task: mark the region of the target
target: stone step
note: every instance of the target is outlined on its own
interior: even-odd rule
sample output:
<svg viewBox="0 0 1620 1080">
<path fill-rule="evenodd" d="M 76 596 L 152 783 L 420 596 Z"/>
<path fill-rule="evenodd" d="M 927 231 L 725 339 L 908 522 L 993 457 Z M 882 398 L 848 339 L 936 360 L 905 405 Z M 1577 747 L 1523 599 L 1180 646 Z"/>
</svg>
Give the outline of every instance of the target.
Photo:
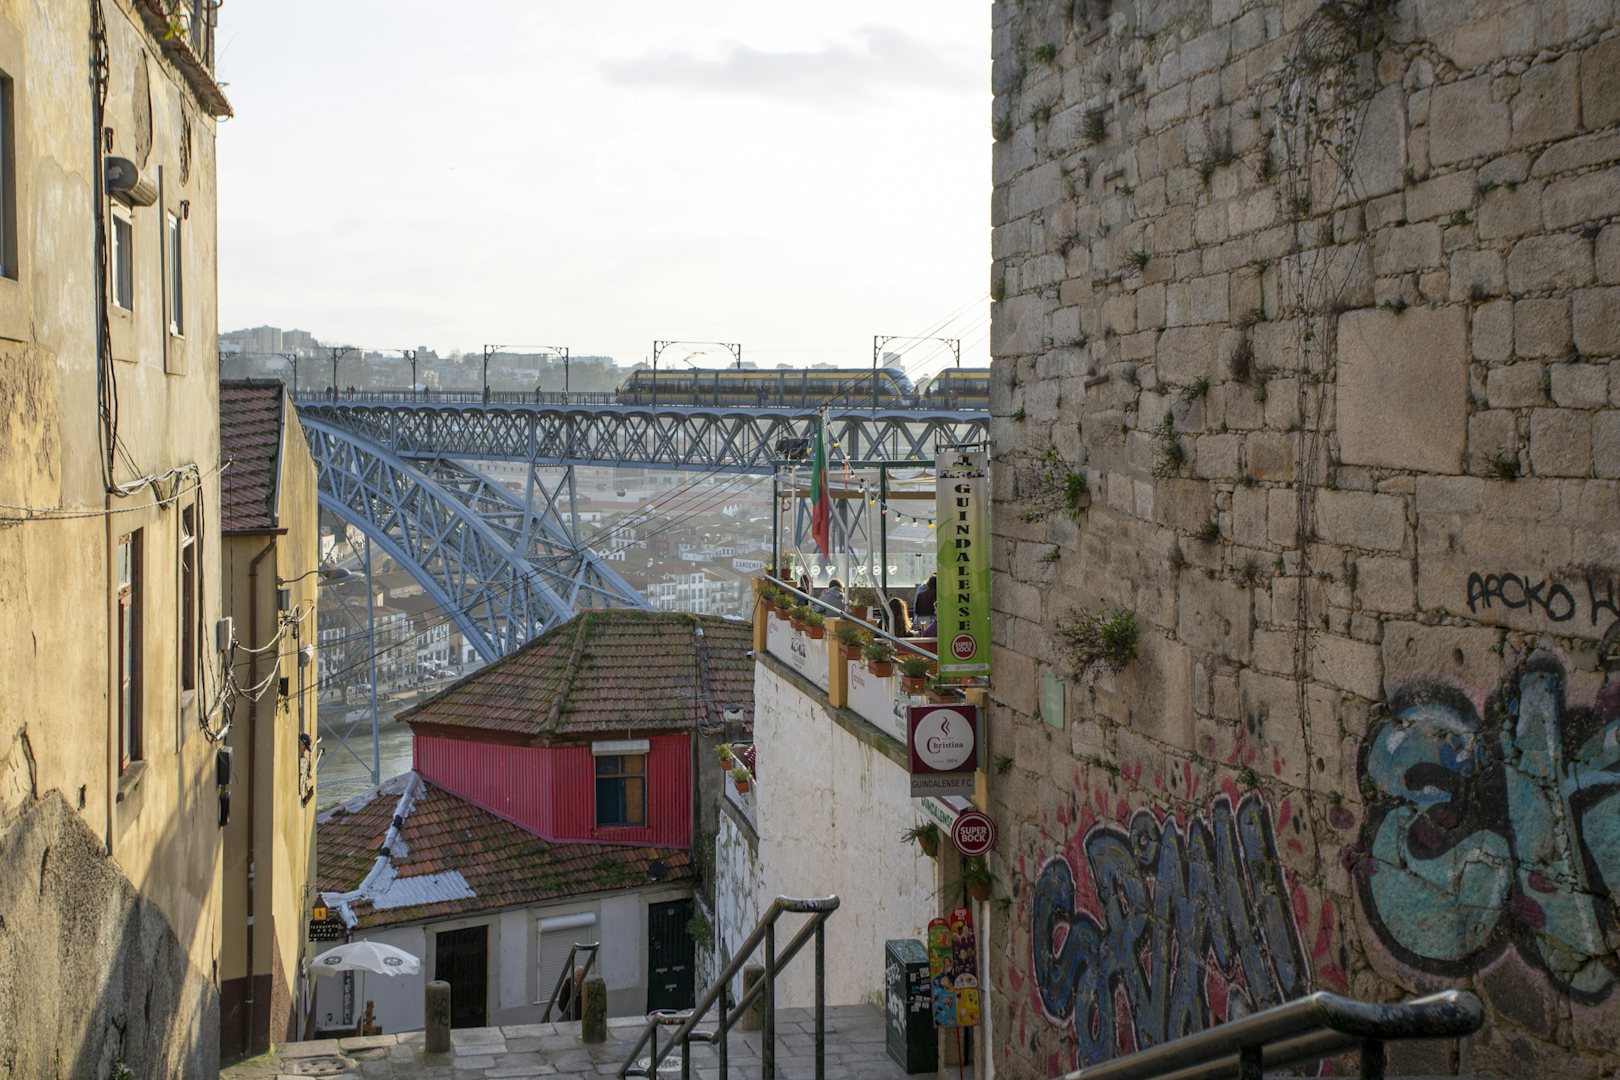
<svg viewBox="0 0 1620 1080">
<path fill-rule="evenodd" d="M 541 1024 L 454 1030 L 450 1054 L 425 1055 L 423 1031 L 290 1043 L 269 1054 L 226 1068 L 223 1080 L 281 1080 L 286 1077 L 372 1077 L 419 1080 L 444 1077 L 513 1080 L 530 1077 L 571 1078 L 616 1076 L 646 1022 L 639 1017 L 610 1019 L 607 1043 L 589 1046 L 578 1041 L 578 1023 Z M 839 1006 L 826 1009 L 825 1074 L 828 1080 L 902 1080 L 907 1075 L 886 1055 L 883 1013 L 873 1006 Z M 814 1076 L 814 1019 L 810 1010 L 794 1009 L 778 1013 L 777 1077 L 781 1080 L 807 1080 Z M 729 1074 L 736 1078 L 760 1076 L 760 1033 L 733 1031 L 729 1041 Z M 716 1048 L 706 1044 L 693 1046 L 693 1078 L 718 1080 Z M 661 1077 L 680 1077 L 679 1058 L 667 1058 L 659 1071 Z"/>
</svg>

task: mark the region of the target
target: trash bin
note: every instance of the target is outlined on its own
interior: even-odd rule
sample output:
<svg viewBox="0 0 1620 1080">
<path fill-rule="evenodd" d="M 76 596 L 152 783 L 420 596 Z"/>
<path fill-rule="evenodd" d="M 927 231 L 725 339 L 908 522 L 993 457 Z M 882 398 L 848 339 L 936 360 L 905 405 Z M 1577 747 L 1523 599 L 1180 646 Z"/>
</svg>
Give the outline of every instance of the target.
<svg viewBox="0 0 1620 1080">
<path fill-rule="evenodd" d="M 937 1072 L 938 1067 L 938 1041 L 931 1014 L 928 952 L 920 941 L 913 939 L 894 939 L 886 941 L 885 956 L 886 1009 L 886 1045 L 889 1056 L 908 1074 Z"/>
</svg>

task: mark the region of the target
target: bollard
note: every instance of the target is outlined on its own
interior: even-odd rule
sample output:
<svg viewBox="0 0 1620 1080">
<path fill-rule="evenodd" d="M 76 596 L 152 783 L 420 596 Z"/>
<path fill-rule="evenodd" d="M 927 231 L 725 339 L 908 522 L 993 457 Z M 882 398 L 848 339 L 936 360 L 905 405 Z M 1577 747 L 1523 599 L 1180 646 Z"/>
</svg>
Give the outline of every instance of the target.
<svg viewBox="0 0 1620 1080">
<path fill-rule="evenodd" d="M 425 989 L 425 1009 L 426 1025 L 425 1050 L 429 1053 L 442 1053 L 451 1050 L 451 986 L 447 981 L 436 980 L 427 982 Z"/>
<path fill-rule="evenodd" d="M 765 999 L 763 993 L 749 1008 L 738 1023 L 738 1030 L 757 1031 L 763 1028 L 764 1020 Z M 751 964 L 745 966 L 742 973 L 743 983 L 743 994 L 745 997 L 764 976 L 764 969 L 762 965 Z"/>
<path fill-rule="evenodd" d="M 580 998 L 580 1040 L 586 1043 L 604 1043 L 607 1037 L 607 992 L 604 977 L 594 973 L 583 981 Z"/>
</svg>

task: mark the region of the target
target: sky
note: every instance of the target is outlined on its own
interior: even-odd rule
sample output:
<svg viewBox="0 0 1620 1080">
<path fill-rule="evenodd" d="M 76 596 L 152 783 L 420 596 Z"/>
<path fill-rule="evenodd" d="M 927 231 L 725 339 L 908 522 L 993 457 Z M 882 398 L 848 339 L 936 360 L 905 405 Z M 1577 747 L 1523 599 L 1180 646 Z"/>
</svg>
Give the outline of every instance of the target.
<svg viewBox="0 0 1620 1080">
<path fill-rule="evenodd" d="M 483 345 L 552 346 L 634 362 L 649 354 L 653 339 L 736 342 L 758 364 L 870 364 L 873 334 L 897 335 L 909 368 L 934 369 L 948 361 L 943 347 L 904 338 L 927 334 L 961 337 L 964 364 L 988 364 L 990 151 L 990 6 L 982 0 L 780 3 L 743 0 L 560 2 L 553 0 L 232 0 L 220 10 L 218 73 L 237 115 L 218 127 L 221 330 L 265 324 L 310 330 L 326 343 L 478 351 Z M 681 346 L 666 355 L 711 367 L 730 359 L 718 346 Z"/>
</svg>

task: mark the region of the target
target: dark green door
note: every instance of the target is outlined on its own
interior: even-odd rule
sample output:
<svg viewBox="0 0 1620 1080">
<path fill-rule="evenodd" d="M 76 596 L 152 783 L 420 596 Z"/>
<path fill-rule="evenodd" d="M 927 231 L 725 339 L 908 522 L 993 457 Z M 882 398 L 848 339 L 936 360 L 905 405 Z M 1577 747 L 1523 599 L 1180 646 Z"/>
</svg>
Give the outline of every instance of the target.
<svg viewBox="0 0 1620 1080">
<path fill-rule="evenodd" d="M 435 977 L 451 984 L 451 1023 L 453 1029 L 487 1026 L 488 971 L 487 966 L 487 926 L 476 926 L 436 933 L 435 952 Z"/>
<path fill-rule="evenodd" d="M 649 974 L 647 1011 L 666 1009 L 691 1009 L 694 1005 L 694 945 L 687 927 L 694 913 L 691 899 L 649 905 Z"/>
</svg>

